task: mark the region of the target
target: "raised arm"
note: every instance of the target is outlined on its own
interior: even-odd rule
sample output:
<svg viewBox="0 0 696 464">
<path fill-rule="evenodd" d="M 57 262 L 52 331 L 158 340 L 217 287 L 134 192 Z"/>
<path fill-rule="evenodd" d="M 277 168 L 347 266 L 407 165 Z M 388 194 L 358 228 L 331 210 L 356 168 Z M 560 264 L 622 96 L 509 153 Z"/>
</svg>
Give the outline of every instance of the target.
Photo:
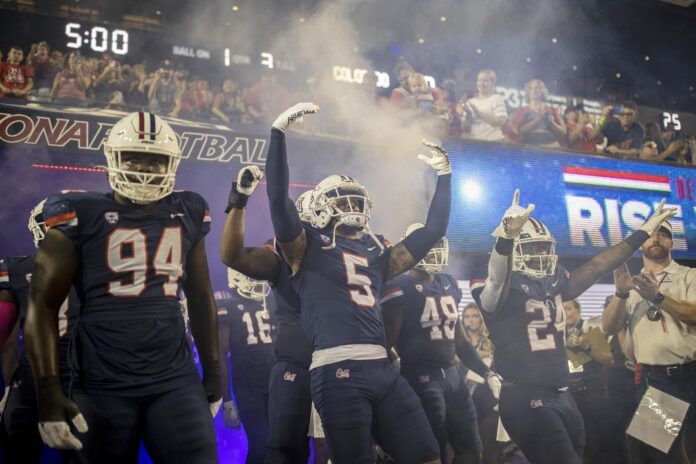
<svg viewBox="0 0 696 464">
<path fill-rule="evenodd" d="M 233 182 L 228 201 L 228 205 L 225 211 L 228 215 L 224 227 L 221 239 L 220 250 L 222 260 L 225 265 L 242 273 L 254 279 L 273 281 L 278 271 L 278 262 L 274 252 L 264 247 L 244 247 L 244 222 L 245 208 L 249 197 L 256 187 L 263 174 L 258 166 L 246 166 L 239 172 L 237 181 Z"/>
<path fill-rule="evenodd" d="M 192 248 L 187 257 L 186 272 L 187 278 L 183 287 L 187 300 L 191 329 L 199 356 L 203 374 L 203 384 L 213 418 L 218 413 L 222 400 L 218 345 L 218 328 L 217 311 L 209 276 L 209 272 L 204 238 L 201 238 Z"/>
<path fill-rule="evenodd" d="M 312 103 L 298 103 L 281 114 L 274 122 L 272 126 L 270 144 L 265 167 L 269 205 L 274 231 L 282 252 L 291 269 L 293 274 L 299 270 L 304 254 L 307 242 L 298 211 L 289 196 L 289 172 L 285 139 L 285 132 L 290 125 L 301 119 L 303 115 L 315 113 L 319 110 L 318 106 Z"/>
<path fill-rule="evenodd" d="M 604 274 L 616 268 L 621 264 L 626 262 L 659 227 L 662 222 L 676 215 L 676 208 L 664 208 L 665 199 L 661 200 L 653 213 L 644 224 L 639 227 L 634 233 L 621 242 L 605 250 L 571 273 L 569 277 L 569 282 L 562 295 L 563 301 L 575 299 L 588 289 Z"/>
<path fill-rule="evenodd" d="M 512 204 L 506 211 L 500 224 L 492 234 L 497 240 L 488 263 L 488 276 L 480 297 L 479 302 L 482 309 L 487 312 L 494 312 L 506 301 L 509 290 L 513 259 L 514 242 L 521 232 L 530 215 L 535 210 L 535 204 L 530 204 L 526 209 L 519 205 L 520 190 L 516 189 L 513 197 Z"/>
<path fill-rule="evenodd" d="M 390 279 L 408 270 L 417 264 L 427 253 L 446 233 L 449 220 L 451 204 L 451 165 L 446 151 L 442 147 L 427 141 L 423 141 L 424 145 L 430 149 L 431 157 L 419 154 L 418 158 L 437 172 L 438 178 L 436 188 L 430 206 L 427 218 L 424 227 L 415 230 L 392 248 L 390 255 L 388 275 L 386 279 Z"/>
<path fill-rule="evenodd" d="M 27 317 L 25 324 L 25 341 L 27 351 L 36 382 L 39 430 L 43 441 L 50 447 L 62 449 L 82 449 L 82 444 L 71 432 L 67 421 L 68 417 L 80 433 L 87 432 L 87 424 L 76 404 L 65 397 L 60 386 L 58 364 L 58 342 L 59 338 L 58 319 L 60 308 L 67 297 L 77 269 L 78 261 L 78 252 L 69 238 L 57 230 L 49 228 L 35 258 Z"/>
</svg>

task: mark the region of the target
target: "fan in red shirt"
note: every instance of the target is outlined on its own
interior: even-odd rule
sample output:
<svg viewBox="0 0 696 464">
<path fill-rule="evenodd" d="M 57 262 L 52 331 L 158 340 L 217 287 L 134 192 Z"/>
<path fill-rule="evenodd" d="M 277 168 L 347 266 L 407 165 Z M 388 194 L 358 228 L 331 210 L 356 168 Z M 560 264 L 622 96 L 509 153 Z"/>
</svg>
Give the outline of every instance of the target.
<svg viewBox="0 0 696 464">
<path fill-rule="evenodd" d="M 33 88 L 33 78 L 34 76 L 33 67 L 21 64 L 24 58 L 22 47 L 17 46 L 13 46 L 9 49 L 7 61 L 0 64 L 0 96 L 6 98 L 18 98 L 27 99 L 27 93 Z"/>
</svg>

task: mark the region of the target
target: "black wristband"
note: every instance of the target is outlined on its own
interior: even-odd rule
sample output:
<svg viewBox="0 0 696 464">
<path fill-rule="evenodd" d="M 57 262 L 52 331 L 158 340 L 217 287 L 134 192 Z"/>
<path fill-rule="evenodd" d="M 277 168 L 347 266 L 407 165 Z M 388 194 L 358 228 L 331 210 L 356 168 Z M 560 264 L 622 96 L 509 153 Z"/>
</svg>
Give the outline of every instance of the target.
<svg viewBox="0 0 696 464">
<path fill-rule="evenodd" d="M 232 185 L 228 199 L 228 204 L 225 210 L 226 214 L 230 212 L 233 208 L 242 209 L 246 207 L 249 196 L 238 192 L 237 187 L 237 183 L 235 180 Z"/>
<path fill-rule="evenodd" d="M 495 251 L 499 254 L 503 256 L 508 256 L 513 253 L 514 245 L 514 239 L 509 239 L 498 237 L 495 246 Z"/>
<path fill-rule="evenodd" d="M 650 235 L 646 232 L 642 230 L 637 230 L 623 241 L 628 244 L 633 250 L 637 250 L 645 241 L 649 239 Z"/>
<path fill-rule="evenodd" d="M 622 293 L 615 291 L 615 292 L 614 296 L 620 299 L 625 300 L 630 296 L 630 292 Z"/>
</svg>

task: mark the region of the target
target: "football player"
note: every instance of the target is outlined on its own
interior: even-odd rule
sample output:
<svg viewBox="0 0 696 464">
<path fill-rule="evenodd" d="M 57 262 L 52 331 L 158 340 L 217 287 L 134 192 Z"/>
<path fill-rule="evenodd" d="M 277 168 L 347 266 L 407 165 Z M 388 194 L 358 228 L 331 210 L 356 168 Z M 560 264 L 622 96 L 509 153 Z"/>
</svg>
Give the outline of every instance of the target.
<svg viewBox="0 0 696 464">
<path fill-rule="evenodd" d="M 37 388 L 39 427 L 43 441 L 51 447 L 76 449 L 77 462 L 122 463 L 136 462 L 141 439 L 155 462 L 217 462 L 216 437 L 211 415 L 215 416 L 221 402 L 216 308 L 209 277 L 204 238 L 211 226 L 206 201 L 197 193 L 172 190 L 181 155 L 176 135 L 169 125 L 154 114 L 141 112 L 128 114 L 114 125 L 104 145 L 111 193 L 65 192 L 47 198 L 42 215 L 48 230 L 36 257 L 26 327 L 26 342 Z M 73 283 L 81 303 L 71 351 L 73 380 L 72 402 L 61 391 L 58 383 L 56 314 Z M 187 299 L 191 326 L 203 372 L 202 383 L 188 345 L 180 298 L 182 287 Z"/>
<path fill-rule="evenodd" d="M 620 243 L 606 249 L 571 273 L 556 264 L 555 241 L 547 227 L 540 220 L 529 217 L 535 206 L 519 207 L 519 190 L 515 190 L 511 207 L 505 213 L 501 223 L 492 234 L 497 239 L 488 264 L 488 276 L 485 282 L 471 282 L 472 295 L 481 309 L 495 347 L 496 368 L 504 378 L 500 401 L 500 417 L 509 435 L 532 464 L 578 464 L 582 462 L 584 443 L 584 430 L 582 418 L 568 389 L 569 375 L 565 344 L 565 313 L 561 302 L 575 299 L 584 292 L 601 276 L 625 262 L 658 227 L 663 221 L 675 215 L 675 210 L 663 208 L 664 199 L 644 224 Z"/>
<path fill-rule="evenodd" d="M 433 156 L 418 156 L 438 173 L 438 181 L 425 225 L 391 248 L 371 230 L 368 224 L 372 203 L 366 189 L 349 176 L 332 175 L 322 180 L 313 190 L 310 200 L 311 224 L 303 223 L 288 194 L 289 177 L 285 138 L 286 129 L 304 115 L 319 111 L 313 103 L 300 103 L 283 112 L 273 123 L 265 170 L 272 223 L 280 249 L 292 272 L 292 282 L 300 297 L 303 326 L 314 347 L 310 369 L 312 398 L 321 418 L 333 463 L 373 463 L 371 432 L 384 450 L 398 462 L 410 463 L 439 462 L 439 449 L 418 397 L 388 359 L 385 347 L 384 327 L 378 302 L 384 282 L 413 267 L 444 234 L 449 219 L 451 172 L 450 162 L 444 149 L 426 142 Z"/>
<path fill-rule="evenodd" d="M 268 431 L 268 388 L 271 370 L 274 363 L 272 339 L 272 324 L 268 308 L 267 298 L 270 292 L 270 287 L 266 281 L 252 279 L 233 269 L 228 268 L 228 286 L 235 292 L 226 298 L 217 300 L 221 370 L 222 378 L 228 380 L 223 382 L 223 408 L 225 425 L 230 428 L 239 428 L 239 423 L 235 416 L 235 404 L 230 395 L 229 376 L 227 365 L 228 355 L 232 370 L 232 386 L 238 409 L 238 416 L 244 426 L 248 444 L 246 464 L 260 464 L 264 462 L 265 448 Z"/>
<path fill-rule="evenodd" d="M 38 463 L 41 455 L 42 444 L 38 428 L 36 394 L 33 377 L 26 351 L 20 344 L 17 355 L 17 366 L 12 375 L 7 387 L 7 395 L 2 418 L 5 457 L 8 463 Z M 17 328 L 16 334 L 24 330 L 27 315 L 29 291 L 35 256 L 31 255 L 8 258 L 0 261 L 0 306 L 11 306 L 18 309 Z M 60 307 L 58 315 L 58 326 L 59 344 L 58 365 L 62 392 L 68 392 L 70 376 L 68 365 L 69 327 L 73 325 L 75 316 L 79 310 L 79 302 L 72 288 L 70 294 Z M 30 213 L 28 228 L 32 233 L 35 246 L 38 248 L 45 235 L 45 225 L 42 218 L 43 199 Z"/>
<path fill-rule="evenodd" d="M 465 336 L 458 309 L 462 294 L 456 279 L 441 270 L 447 265 L 449 249 L 447 237 L 443 237 L 412 270 L 393 279 L 386 284 L 380 301 L 383 313 L 388 350 L 395 346 L 400 357 L 401 373 L 419 396 L 439 444 L 442 463 L 449 463 L 447 443 L 454 451 L 453 463 L 479 463 L 482 456 L 482 446 L 478 431 L 476 411 L 465 382 L 466 370 L 459 367 L 457 357 L 467 367 L 487 380 L 493 394 L 497 399 L 501 386 L 499 377 L 485 365 L 474 348 Z M 407 227 L 405 237 L 424 226 L 420 222 Z"/>
<path fill-rule="evenodd" d="M 268 410 L 269 428 L 265 462 L 272 464 L 285 464 L 308 461 L 310 445 L 306 434 L 309 428 L 311 401 L 309 382 L 309 367 L 311 360 L 312 347 L 304 334 L 301 323 L 299 299 L 290 281 L 290 269 L 276 252 L 274 240 L 262 247 L 244 247 L 244 210 L 248 200 L 262 176 L 261 170 L 254 165 L 242 169 L 232 186 L 227 209 L 228 214 L 221 241 L 221 257 L 225 264 L 253 278 L 266 280 L 270 283 L 275 303 L 271 307 L 276 325 L 273 343 L 276 360 L 270 374 Z M 306 218 L 308 192 L 304 192 L 295 203 L 301 217 Z"/>
</svg>

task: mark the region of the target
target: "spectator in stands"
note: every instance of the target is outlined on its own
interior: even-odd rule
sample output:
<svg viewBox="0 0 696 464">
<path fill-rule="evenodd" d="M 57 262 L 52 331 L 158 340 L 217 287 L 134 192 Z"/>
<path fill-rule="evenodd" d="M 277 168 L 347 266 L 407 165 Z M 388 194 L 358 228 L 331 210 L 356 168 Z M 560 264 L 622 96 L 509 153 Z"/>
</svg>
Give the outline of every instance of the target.
<svg viewBox="0 0 696 464">
<path fill-rule="evenodd" d="M 121 64 L 114 60 L 110 60 L 103 68 L 101 72 L 94 82 L 95 97 L 98 102 L 103 103 L 109 103 L 112 99 L 115 92 L 119 92 L 121 102 L 123 102 L 124 80 L 121 71 Z"/>
<path fill-rule="evenodd" d="M 33 88 L 34 78 L 33 67 L 21 64 L 24 59 L 23 49 L 19 46 L 15 45 L 9 48 L 6 62 L 0 62 L 0 97 L 7 98 L 14 98 L 27 99 L 27 93 Z"/>
<path fill-rule="evenodd" d="M 233 79 L 226 79 L 223 83 L 221 91 L 214 98 L 212 106 L 212 114 L 226 123 L 238 122 L 247 123 L 250 121 L 246 113 L 246 106 L 238 84 Z"/>
<path fill-rule="evenodd" d="M 397 64 L 394 69 L 394 74 L 399 82 L 399 86 L 393 89 L 390 95 L 390 102 L 398 108 L 412 108 L 413 104 L 412 102 L 413 97 L 409 87 L 409 76 L 415 72 L 414 68 L 409 63 L 402 59 Z"/>
<path fill-rule="evenodd" d="M 604 334 L 601 330 L 601 318 L 595 318 L 584 321 L 581 317 L 581 305 L 576 299 L 562 303 L 566 314 L 566 348 L 571 369 L 570 382 L 570 389 L 583 417 L 585 426 L 585 448 L 584 457 L 586 463 L 599 464 L 615 464 L 606 460 L 608 448 L 621 445 L 609 443 L 607 437 L 606 424 L 610 407 L 608 400 L 608 391 L 604 377 L 604 365 L 611 365 L 613 361 L 611 349 Z"/>
<path fill-rule="evenodd" d="M 50 55 L 50 59 L 51 63 L 56 70 L 56 74 L 64 69 L 65 62 L 65 58 L 63 53 L 58 50 L 54 50 Z"/>
<path fill-rule="evenodd" d="M 564 120 L 567 131 L 566 137 L 561 142 L 561 146 L 567 149 L 589 153 L 596 153 L 596 145 L 602 141 L 598 136 L 593 139 L 590 138 L 594 129 L 592 124 L 590 115 L 580 107 L 568 107 L 564 114 Z"/>
<path fill-rule="evenodd" d="M 493 352 L 493 345 L 490 339 L 478 306 L 474 303 L 469 303 L 462 309 L 462 320 L 465 331 L 465 335 L 468 340 L 474 347 L 477 351 L 480 357 L 485 360 L 492 360 Z"/>
<path fill-rule="evenodd" d="M 678 162 L 681 154 L 686 144 L 684 140 L 678 139 L 672 140 L 666 143 L 658 123 L 652 122 L 646 125 L 645 130 L 645 141 L 639 154 L 639 158 L 654 161 L 665 161 Z"/>
<path fill-rule="evenodd" d="M 440 134 L 444 137 L 457 138 L 461 137 L 461 118 L 462 108 L 458 101 L 457 89 L 457 85 L 455 81 L 451 79 L 446 79 L 440 84 L 439 93 L 433 104 L 433 110 L 435 115 L 442 122 L 443 128 Z"/>
<path fill-rule="evenodd" d="M 249 114 L 255 122 L 269 122 L 273 117 L 289 104 L 289 93 L 285 87 L 277 81 L 276 75 L 267 72 L 261 76 L 261 80 L 247 89 L 245 100 Z"/>
<path fill-rule="evenodd" d="M 519 143 L 548 147 L 560 147 L 560 142 L 566 138 L 566 127 L 558 109 L 547 103 L 548 91 L 542 80 L 534 79 L 525 83 L 525 95 L 528 105 L 518 108 L 512 117 L 511 126 L 511 138 Z"/>
<path fill-rule="evenodd" d="M 53 87 L 51 91 L 51 98 L 56 103 L 69 105 L 86 106 L 86 90 L 90 85 L 90 80 L 89 75 L 84 71 L 81 55 L 77 51 L 69 54 L 67 58 L 67 64 L 66 68 L 55 76 Z"/>
<path fill-rule="evenodd" d="M 129 105 L 142 110 L 148 106 L 148 97 L 150 81 L 146 72 L 144 63 L 132 65 L 132 70 L 133 78 L 130 83 L 126 88 L 125 101 Z"/>
<path fill-rule="evenodd" d="M 471 137 L 479 140 L 496 141 L 503 141 L 504 137 L 501 128 L 507 119 L 508 115 L 503 97 L 494 93 L 497 78 L 496 73 L 492 70 L 487 69 L 479 72 L 477 78 L 477 95 L 463 103 L 463 108 L 466 115 L 463 119 L 464 132 L 470 132 Z"/>
<path fill-rule="evenodd" d="M 631 101 L 626 101 L 619 105 L 605 108 L 600 119 L 600 124 L 595 130 L 592 135 L 597 135 L 601 134 L 607 138 L 607 146 L 604 153 L 624 157 L 638 157 L 644 142 L 644 130 L 642 126 L 636 122 L 637 110 L 637 105 Z"/>
<path fill-rule="evenodd" d="M 173 69 L 171 60 L 163 60 L 155 73 L 154 77 L 150 86 L 148 95 L 150 111 L 162 115 L 167 115 L 171 113 L 175 106 L 178 86 L 173 77 Z"/>
<path fill-rule="evenodd" d="M 33 44 L 27 61 L 28 65 L 32 66 L 34 73 L 34 89 L 36 89 L 36 95 L 41 98 L 48 98 L 55 76 L 59 70 L 54 65 L 52 61 L 48 44 L 44 41 L 37 44 Z"/>
</svg>

